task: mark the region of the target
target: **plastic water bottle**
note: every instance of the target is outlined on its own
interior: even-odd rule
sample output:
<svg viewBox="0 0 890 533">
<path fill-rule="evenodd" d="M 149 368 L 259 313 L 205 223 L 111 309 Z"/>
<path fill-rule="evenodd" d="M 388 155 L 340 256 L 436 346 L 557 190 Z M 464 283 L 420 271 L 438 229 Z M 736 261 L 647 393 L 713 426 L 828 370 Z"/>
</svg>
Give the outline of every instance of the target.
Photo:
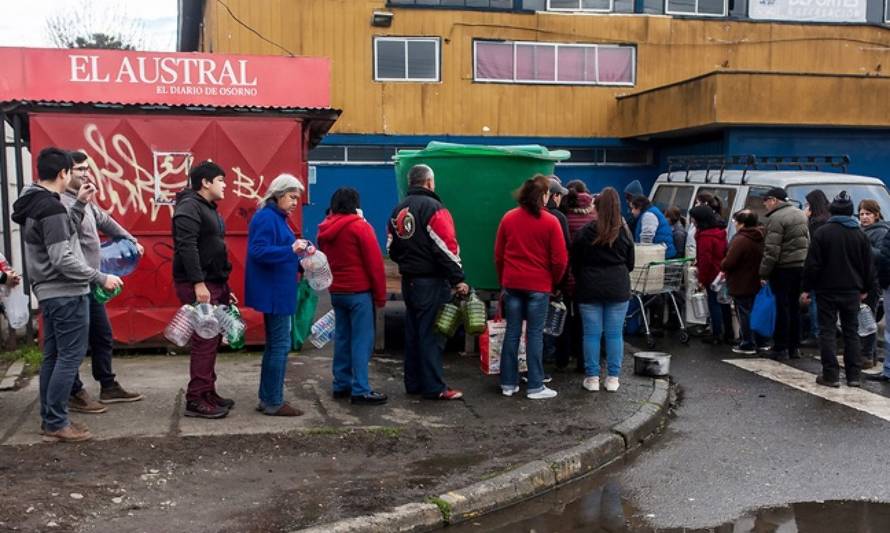
<svg viewBox="0 0 890 533">
<path fill-rule="evenodd" d="M 228 344 L 230 348 L 238 350 L 244 348 L 245 344 L 245 336 L 246 326 L 243 321 L 240 311 L 236 305 L 230 305 L 228 308 L 228 314 L 235 318 L 241 326 L 240 330 L 235 334 L 227 337 Z"/>
<path fill-rule="evenodd" d="M 873 334 L 877 332 L 877 324 L 875 318 L 870 309 L 866 304 L 861 304 L 859 309 L 858 320 L 858 335 L 861 337 L 865 337 Z"/>
<path fill-rule="evenodd" d="M 240 338 L 243 344 L 245 326 L 243 322 L 240 318 L 240 312 L 236 311 L 237 315 L 231 312 L 232 306 L 225 306 L 221 305 L 214 308 L 214 315 L 219 325 L 220 333 L 224 336 L 226 343 L 231 347 L 236 348 L 232 344 L 233 339 L 237 342 Z"/>
<path fill-rule="evenodd" d="M 24 294 L 23 287 L 23 283 L 20 283 L 9 290 L 7 294 L 3 298 L 5 313 L 10 326 L 14 329 L 18 329 L 25 326 L 28 322 L 30 318 L 30 299 Z"/>
<path fill-rule="evenodd" d="M 195 314 L 194 329 L 196 334 L 203 339 L 213 339 L 220 334 L 220 325 L 215 315 L 215 306 L 207 303 L 195 304 Z"/>
<path fill-rule="evenodd" d="M 544 327 L 544 334 L 552 336 L 558 336 L 562 334 L 564 327 L 567 314 L 567 309 L 564 303 L 560 299 L 555 299 L 550 301 Z"/>
<path fill-rule="evenodd" d="M 176 313 L 164 330 L 164 337 L 177 346 L 182 347 L 186 346 L 190 340 L 194 332 L 195 308 L 189 305 L 183 305 Z"/>
<path fill-rule="evenodd" d="M 316 291 L 320 291 L 328 289 L 332 283 L 333 278 L 327 258 L 325 254 L 313 246 L 308 247 L 306 256 L 301 260 L 301 264 L 304 270 L 307 281 L 312 289 Z"/>
<path fill-rule="evenodd" d="M 136 245 L 128 239 L 119 238 L 114 240 L 102 243 L 100 251 L 100 271 L 118 276 L 125 276 L 131 273 L 137 268 L 140 258 Z"/>
<path fill-rule="evenodd" d="M 312 325 L 311 330 L 310 342 L 317 348 L 322 349 L 331 339 L 335 331 L 335 314 L 334 310 L 330 310 Z"/>
<path fill-rule="evenodd" d="M 471 291 L 467 299 L 462 302 L 463 310 L 465 332 L 469 335 L 481 335 L 485 331 L 487 319 L 487 314 L 485 304 L 476 294 L 475 291 Z"/>
<path fill-rule="evenodd" d="M 110 291 L 99 285 L 96 285 L 93 289 L 92 294 L 96 301 L 101 304 L 104 304 L 120 294 L 122 291 L 123 285 L 120 285 L 114 289 Z"/>
<path fill-rule="evenodd" d="M 461 320 L 461 309 L 455 301 L 451 301 L 442 305 L 437 314 L 434 324 L 435 330 L 447 338 L 452 337 L 456 332 Z"/>
</svg>

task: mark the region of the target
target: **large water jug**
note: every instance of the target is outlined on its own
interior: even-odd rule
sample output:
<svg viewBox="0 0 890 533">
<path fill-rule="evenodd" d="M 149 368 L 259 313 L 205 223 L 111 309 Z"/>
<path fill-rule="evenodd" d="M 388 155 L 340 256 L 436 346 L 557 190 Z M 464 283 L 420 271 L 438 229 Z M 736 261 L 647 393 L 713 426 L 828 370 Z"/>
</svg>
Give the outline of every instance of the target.
<svg viewBox="0 0 890 533">
<path fill-rule="evenodd" d="M 310 342 L 317 348 L 322 349 L 331 339 L 335 331 L 335 314 L 334 310 L 330 310 L 312 325 L 311 330 Z"/>
<path fill-rule="evenodd" d="M 137 268 L 140 258 L 136 245 L 132 241 L 122 238 L 112 240 L 102 243 L 100 251 L 101 258 L 100 263 L 100 271 L 104 273 L 109 273 L 118 276 L 125 276 L 131 273 Z"/>
<path fill-rule="evenodd" d="M 301 264 L 305 272 L 305 276 L 311 288 L 316 291 L 320 291 L 328 289 L 332 283 L 333 278 L 327 258 L 324 253 L 312 246 L 307 249 L 307 255 L 301 260 Z"/>
<path fill-rule="evenodd" d="M 7 295 L 3 297 L 3 302 L 8 322 L 13 329 L 18 329 L 25 326 L 30 318 L 30 302 L 28 297 L 24 294 L 23 287 L 23 283 L 20 283 L 9 290 Z"/>
<path fill-rule="evenodd" d="M 468 335 L 481 335 L 486 330 L 487 316 L 485 303 L 476 295 L 475 291 L 471 291 L 467 299 L 462 303 L 463 307 L 464 324 L 465 330 Z"/>
<path fill-rule="evenodd" d="M 215 315 L 215 306 L 207 303 L 195 304 L 195 319 L 194 323 L 195 333 L 200 337 L 208 340 L 217 337 L 220 333 L 220 325 Z"/>
<path fill-rule="evenodd" d="M 550 300 L 544 326 L 544 334 L 556 337 L 561 335 L 563 331 L 567 314 L 567 309 L 564 303 L 558 299 Z"/>
<path fill-rule="evenodd" d="M 164 337 L 178 347 L 183 347 L 187 345 L 191 338 L 194 332 L 195 310 L 193 306 L 183 304 L 168 324 L 164 331 Z"/>
<path fill-rule="evenodd" d="M 873 334 L 877 332 L 877 324 L 875 318 L 868 305 L 864 304 L 861 304 L 859 309 L 858 320 L 858 335 L 861 337 L 865 337 Z"/>
<path fill-rule="evenodd" d="M 437 314 L 434 324 L 435 330 L 447 338 L 452 337 L 456 332 L 461 320 L 461 309 L 455 301 L 451 301 L 442 305 Z"/>
<path fill-rule="evenodd" d="M 233 340 L 237 343 L 239 339 L 243 342 L 245 326 L 243 322 L 240 318 L 240 312 L 236 311 L 237 315 L 231 312 L 232 306 L 219 305 L 214 310 L 214 316 L 217 320 L 219 324 L 220 332 L 223 336 L 226 344 L 233 348 L 237 348 L 231 344 Z"/>
</svg>

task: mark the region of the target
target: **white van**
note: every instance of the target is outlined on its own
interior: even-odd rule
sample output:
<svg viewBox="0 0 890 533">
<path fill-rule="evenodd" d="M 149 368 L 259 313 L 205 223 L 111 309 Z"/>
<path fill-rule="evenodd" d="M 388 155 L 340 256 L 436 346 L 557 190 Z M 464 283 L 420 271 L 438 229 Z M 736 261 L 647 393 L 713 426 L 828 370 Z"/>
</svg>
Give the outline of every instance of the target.
<svg viewBox="0 0 890 533">
<path fill-rule="evenodd" d="M 884 182 L 877 178 L 842 173 L 813 170 L 762 170 L 758 169 L 724 170 L 711 168 L 700 170 L 674 170 L 660 175 L 653 186 L 650 196 L 651 202 L 663 211 L 672 206 L 678 207 L 685 218 L 694 204 L 695 197 L 702 192 L 707 192 L 719 197 L 723 205 L 722 217 L 729 222 L 732 214 L 743 209 L 749 209 L 761 216 L 765 214 L 763 199 L 769 189 L 775 187 L 784 187 L 790 200 L 800 206 L 804 205 L 806 195 L 814 189 L 821 189 L 830 200 L 842 190 L 846 190 L 852 198 L 855 210 L 861 200 L 869 198 L 877 201 L 885 218 L 890 219 L 890 194 Z M 728 231 L 734 234 L 734 224 L 728 224 Z"/>
</svg>

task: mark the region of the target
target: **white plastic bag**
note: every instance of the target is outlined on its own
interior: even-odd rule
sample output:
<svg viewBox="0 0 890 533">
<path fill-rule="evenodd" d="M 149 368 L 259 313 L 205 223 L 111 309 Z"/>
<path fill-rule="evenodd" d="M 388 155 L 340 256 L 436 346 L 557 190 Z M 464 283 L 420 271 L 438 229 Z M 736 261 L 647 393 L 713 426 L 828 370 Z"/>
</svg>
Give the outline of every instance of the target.
<svg viewBox="0 0 890 533">
<path fill-rule="evenodd" d="M 10 289 L 9 294 L 3 300 L 6 315 L 10 325 L 13 329 L 18 329 L 25 326 L 30 318 L 30 299 L 24 294 L 22 282 Z"/>
</svg>

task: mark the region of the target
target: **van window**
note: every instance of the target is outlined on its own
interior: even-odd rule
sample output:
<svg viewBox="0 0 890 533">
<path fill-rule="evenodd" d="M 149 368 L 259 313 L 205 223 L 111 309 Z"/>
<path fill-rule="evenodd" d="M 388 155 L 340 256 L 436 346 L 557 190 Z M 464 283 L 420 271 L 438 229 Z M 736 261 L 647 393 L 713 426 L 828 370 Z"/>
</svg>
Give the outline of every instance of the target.
<svg viewBox="0 0 890 533">
<path fill-rule="evenodd" d="M 696 194 L 705 192 L 716 196 L 722 203 L 721 217 L 725 220 L 729 220 L 737 192 L 737 188 L 700 187 Z"/>
<path fill-rule="evenodd" d="M 766 208 L 763 203 L 764 198 L 770 189 L 769 187 L 755 187 L 751 186 L 749 190 L 744 207 L 744 209 L 750 210 L 758 216 L 759 223 L 765 224 Z"/>
<path fill-rule="evenodd" d="M 675 206 L 679 208 L 683 216 L 687 216 L 693 192 L 693 187 L 688 185 L 672 185 L 658 184 L 651 202 L 664 212 L 670 207 Z"/>
<path fill-rule="evenodd" d="M 831 201 L 840 191 L 845 190 L 851 197 L 853 201 L 854 215 L 858 215 L 858 204 L 865 199 L 872 199 L 877 201 L 880 207 L 882 215 L 885 219 L 890 218 L 890 194 L 884 186 L 876 185 L 839 184 L 822 184 L 818 185 L 810 184 L 795 185 L 787 187 L 787 193 L 790 199 L 805 206 L 806 200 L 806 195 L 814 189 L 821 189 Z"/>
</svg>

